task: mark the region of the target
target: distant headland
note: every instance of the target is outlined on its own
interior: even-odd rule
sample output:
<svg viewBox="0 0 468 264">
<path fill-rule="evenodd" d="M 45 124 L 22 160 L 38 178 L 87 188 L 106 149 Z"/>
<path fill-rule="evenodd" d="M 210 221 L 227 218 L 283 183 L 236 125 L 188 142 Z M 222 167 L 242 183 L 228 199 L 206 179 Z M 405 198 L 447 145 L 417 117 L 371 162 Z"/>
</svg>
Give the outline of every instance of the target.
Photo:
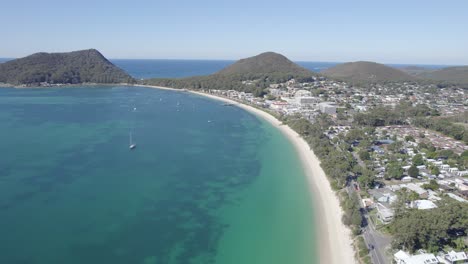
<svg viewBox="0 0 468 264">
<path fill-rule="evenodd" d="M 14 85 L 33 86 L 47 86 L 59 84 L 72 84 L 95 83 L 103 84 L 108 83 L 134 83 L 134 79 L 124 71 L 113 64 L 108 60 L 98 51 L 94 49 L 89 49 L 64 53 L 43 53 L 45 52 L 36 53 L 26 57 L 5 62 L 0 64 L 0 83 L 5 83 Z"/>
<path fill-rule="evenodd" d="M 94 83 L 99 84 L 114 84 L 118 83 L 151 85 L 178 88 L 199 89 L 218 89 L 225 90 L 230 89 L 249 92 L 259 95 L 272 83 L 284 82 L 293 79 L 305 82 L 319 78 L 340 80 L 356 85 L 364 85 L 385 82 L 414 82 L 433 83 L 447 85 L 459 84 L 468 85 L 468 66 L 449 67 L 436 70 L 432 69 L 408 67 L 399 69 L 378 63 L 363 61 L 343 63 L 317 73 L 302 67 L 280 54 L 272 52 L 267 52 L 251 57 L 239 60 L 214 74 L 181 78 L 150 78 L 136 81 L 133 77 L 113 64 L 95 49 L 89 49 L 64 53 L 36 53 L 23 58 L 11 60 L 0 64 L 0 84 L 18 86 L 46 86 Z"/>
</svg>

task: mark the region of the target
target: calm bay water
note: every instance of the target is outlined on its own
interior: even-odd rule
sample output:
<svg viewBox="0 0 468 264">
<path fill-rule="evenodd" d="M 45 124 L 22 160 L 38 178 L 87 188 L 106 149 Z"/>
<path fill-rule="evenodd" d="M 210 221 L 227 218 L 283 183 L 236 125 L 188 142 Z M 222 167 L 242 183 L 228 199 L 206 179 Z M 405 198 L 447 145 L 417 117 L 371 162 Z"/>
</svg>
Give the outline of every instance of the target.
<svg viewBox="0 0 468 264">
<path fill-rule="evenodd" d="M 0 88 L 0 263 L 44 264 L 57 263 L 140 263 L 144 264 L 167 263 L 269 263 L 313 263 L 317 260 L 312 206 L 305 178 L 293 148 L 281 134 L 267 123 L 240 109 L 187 93 L 132 87 L 76 87 L 47 89 Z M 112 60 L 116 64 L 136 78 L 177 77 L 211 74 L 229 65 L 233 61 Z M 336 65 L 328 62 L 298 62 L 304 67 L 317 71 Z M 138 146 L 133 152 L 128 149 L 130 131 Z"/>
<path fill-rule="evenodd" d="M 131 87 L 81 87 L 53 89 L 0 89 L 0 152 L 0 263 L 145 263 L 314 263 L 316 252 L 312 205 L 305 178 L 293 148 L 281 133 L 263 121 L 237 107 L 227 107 L 216 101 L 186 93 Z M 130 130 L 138 146 L 133 152 L 128 149 Z"/>
</svg>

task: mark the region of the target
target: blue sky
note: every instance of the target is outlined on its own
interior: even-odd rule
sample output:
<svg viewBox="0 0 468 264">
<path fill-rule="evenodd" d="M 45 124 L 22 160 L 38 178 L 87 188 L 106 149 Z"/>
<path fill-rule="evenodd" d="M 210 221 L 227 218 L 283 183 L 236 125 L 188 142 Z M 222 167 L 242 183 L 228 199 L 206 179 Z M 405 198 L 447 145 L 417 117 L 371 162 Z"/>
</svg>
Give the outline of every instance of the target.
<svg viewBox="0 0 468 264">
<path fill-rule="evenodd" d="M 54 52 L 96 48 L 109 58 L 197 59 L 237 59 L 254 55 L 266 51 L 279 52 L 294 60 L 311 61 L 346 61 L 367 60 L 385 63 L 451 64 L 468 64 L 468 0 L 433 1 L 429 0 L 397 0 L 387 1 L 351 0 L 257 1 L 253 0 L 219 1 L 212 0 L 172 1 L 147 0 L 121 1 L 78 1 L 44 0 L 40 1 L 4 0 L 1 5 L 0 26 L 0 57 L 22 57 L 38 51 Z"/>
</svg>

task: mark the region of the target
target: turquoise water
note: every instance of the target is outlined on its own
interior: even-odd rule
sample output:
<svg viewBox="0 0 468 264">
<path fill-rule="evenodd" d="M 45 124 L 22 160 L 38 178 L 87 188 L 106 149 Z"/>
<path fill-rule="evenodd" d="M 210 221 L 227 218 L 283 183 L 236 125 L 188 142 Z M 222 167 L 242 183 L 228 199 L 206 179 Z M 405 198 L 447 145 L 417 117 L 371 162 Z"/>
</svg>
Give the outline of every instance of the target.
<svg viewBox="0 0 468 264">
<path fill-rule="evenodd" d="M 314 263 L 316 253 L 315 234 L 311 201 L 302 170 L 292 147 L 281 133 L 267 123 L 236 107 L 227 107 L 217 101 L 186 93 L 134 87 L 82 87 L 53 89 L 0 89 L 0 226 L 0 263 L 145 263 Z M 132 151 L 128 149 L 130 131 L 138 147 Z"/>
</svg>

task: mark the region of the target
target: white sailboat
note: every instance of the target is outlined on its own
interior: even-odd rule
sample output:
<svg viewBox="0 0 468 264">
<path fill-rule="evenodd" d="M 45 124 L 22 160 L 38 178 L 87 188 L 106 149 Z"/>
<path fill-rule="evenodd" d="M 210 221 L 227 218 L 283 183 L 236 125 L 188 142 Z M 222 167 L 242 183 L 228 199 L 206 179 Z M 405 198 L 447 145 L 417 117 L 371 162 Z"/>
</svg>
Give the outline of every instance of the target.
<svg viewBox="0 0 468 264">
<path fill-rule="evenodd" d="M 130 132 L 129 137 L 129 141 L 130 141 L 129 145 L 129 149 L 131 150 L 135 148 L 136 148 L 136 143 L 133 143 L 132 140 L 132 135 Z"/>
</svg>

